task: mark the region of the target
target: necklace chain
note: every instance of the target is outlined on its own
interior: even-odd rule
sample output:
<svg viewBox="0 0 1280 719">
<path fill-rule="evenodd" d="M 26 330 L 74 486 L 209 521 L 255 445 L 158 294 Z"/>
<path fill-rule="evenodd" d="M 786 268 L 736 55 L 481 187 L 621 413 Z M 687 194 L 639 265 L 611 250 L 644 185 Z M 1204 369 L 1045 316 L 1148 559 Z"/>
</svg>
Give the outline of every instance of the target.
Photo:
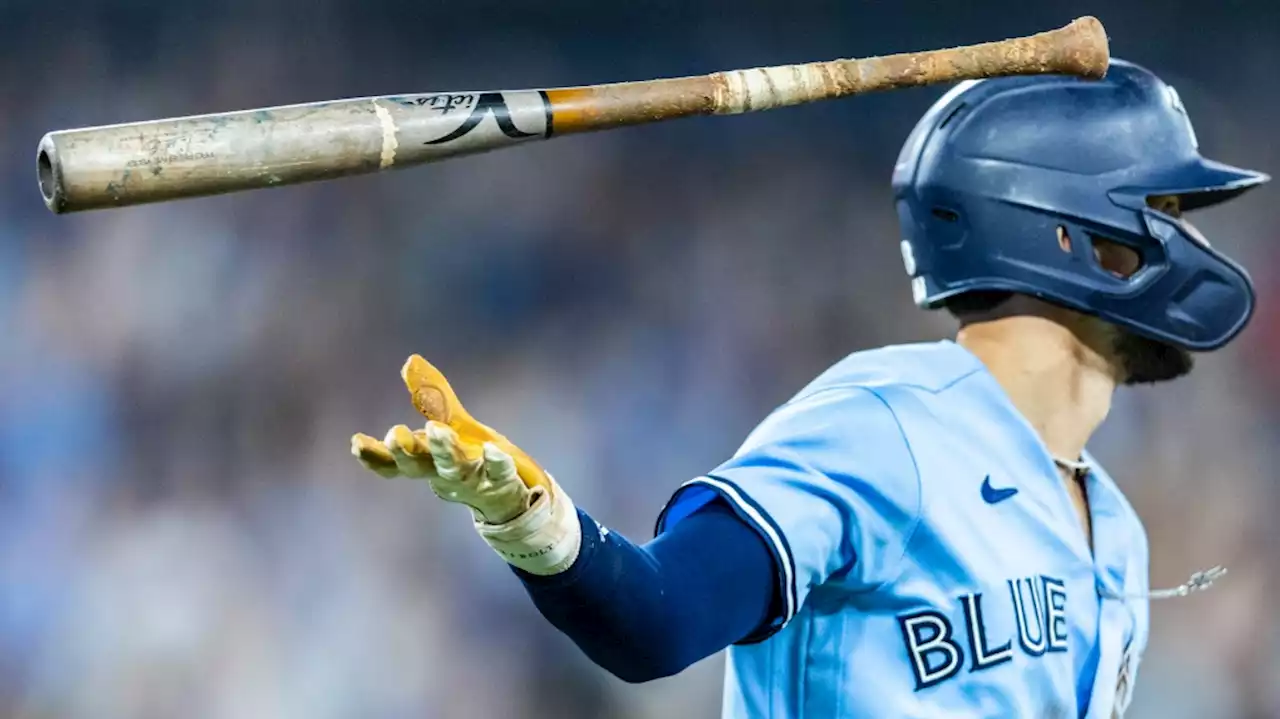
<svg viewBox="0 0 1280 719">
<path fill-rule="evenodd" d="M 1192 593 L 1206 590 L 1227 573 L 1227 569 L 1219 565 L 1206 570 L 1193 573 L 1187 582 L 1173 588 L 1156 590 L 1143 593 L 1112 593 L 1104 590 L 1099 585 L 1100 595 L 1115 599 L 1162 599 L 1187 596 Z M 1054 456 L 1054 463 L 1060 468 L 1069 472 L 1077 479 L 1082 479 L 1091 471 L 1088 463 L 1081 460 L 1071 461 Z"/>
</svg>

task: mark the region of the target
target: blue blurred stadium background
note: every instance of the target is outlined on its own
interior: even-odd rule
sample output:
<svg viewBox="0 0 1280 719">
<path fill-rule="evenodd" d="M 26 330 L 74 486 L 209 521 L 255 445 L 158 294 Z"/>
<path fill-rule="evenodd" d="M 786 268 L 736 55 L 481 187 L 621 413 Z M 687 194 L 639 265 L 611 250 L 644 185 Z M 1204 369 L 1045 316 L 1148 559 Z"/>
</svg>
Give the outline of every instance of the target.
<svg viewBox="0 0 1280 719">
<path fill-rule="evenodd" d="M 1034 33 L 1093 12 L 1109 27 L 1114 54 L 1149 66 L 1179 88 L 1209 156 L 1275 173 L 1280 6 L 1255 2 L 1028 2 L 744 1 L 337 2 L 1 0 L 0 17 L 0 716 L 24 719 L 655 718 L 717 716 L 722 662 L 714 657 L 676 678 L 632 688 L 591 667 L 535 613 L 506 569 L 471 535 L 465 514 L 441 505 L 425 487 L 368 478 L 347 455 L 349 434 L 414 419 L 396 373 L 407 354 L 420 351 L 447 372 L 475 413 L 530 450 L 600 518 L 637 540 L 647 537 L 657 509 L 678 483 L 721 461 L 768 410 L 844 353 L 878 344 L 936 338 L 952 331 L 947 318 L 914 310 L 901 266 L 887 180 L 900 142 L 942 88 L 898 92 L 736 118 L 699 119 L 556 141 L 394 174 L 110 212 L 54 217 L 42 206 L 34 177 L 35 144 L 45 130 L 344 97 L 417 91 L 562 86 L 921 49 Z M 1248 265 L 1261 287 L 1261 310 L 1240 342 L 1202 361 L 1193 378 L 1159 390 L 1125 390 L 1093 445 L 1129 494 L 1151 532 L 1153 587 L 1177 584 L 1193 569 L 1224 562 L 1233 574 L 1211 593 L 1157 604 L 1133 717 L 1280 717 L 1276 458 L 1280 402 L 1277 203 L 1270 188 L 1195 218 L 1211 239 Z"/>
</svg>

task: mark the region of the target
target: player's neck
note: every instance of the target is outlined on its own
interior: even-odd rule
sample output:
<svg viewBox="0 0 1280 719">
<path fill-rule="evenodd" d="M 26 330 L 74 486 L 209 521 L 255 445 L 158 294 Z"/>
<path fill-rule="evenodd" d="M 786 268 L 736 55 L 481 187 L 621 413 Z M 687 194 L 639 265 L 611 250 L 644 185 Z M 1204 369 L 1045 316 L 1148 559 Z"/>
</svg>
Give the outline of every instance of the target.
<svg viewBox="0 0 1280 719">
<path fill-rule="evenodd" d="M 1105 360 L 1071 331 L 1057 322 L 1038 316 L 1014 316 L 964 326 L 955 341 L 980 359 L 1002 387 L 1014 405 L 1039 434 L 1054 458 L 1077 460 L 1094 431 L 1107 416 L 1117 382 L 1114 373 Z"/>
</svg>

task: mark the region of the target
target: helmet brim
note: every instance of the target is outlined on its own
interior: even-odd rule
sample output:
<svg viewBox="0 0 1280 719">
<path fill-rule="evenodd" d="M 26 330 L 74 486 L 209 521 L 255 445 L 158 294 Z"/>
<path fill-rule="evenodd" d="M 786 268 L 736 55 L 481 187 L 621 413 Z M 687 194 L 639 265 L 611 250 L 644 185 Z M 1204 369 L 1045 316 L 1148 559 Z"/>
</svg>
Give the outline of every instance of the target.
<svg viewBox="0 0 1280 719">
<path fill-rule="evenodd" d="M 1125 194 L 1148 197 L 1158 195 L 1172 195 L 1180 197 L 1181 211 L 1190 211 L 1214 205 L 1234 198 L 1253 188 L 1265 183 L 1272 179 L 1267 174 L 1237 167 L 1202 158 L 1197 158 L 1185 164 L 1157 170 L 1141 178 L 1140 182 L 1122 191 Z"/>
</svg>

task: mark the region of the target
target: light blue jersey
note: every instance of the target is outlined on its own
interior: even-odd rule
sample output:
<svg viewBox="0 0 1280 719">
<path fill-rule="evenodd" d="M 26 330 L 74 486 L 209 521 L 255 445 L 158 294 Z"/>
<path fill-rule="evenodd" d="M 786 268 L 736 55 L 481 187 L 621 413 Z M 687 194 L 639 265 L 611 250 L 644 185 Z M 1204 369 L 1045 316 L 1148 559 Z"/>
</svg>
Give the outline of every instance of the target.
<svg viewBox="0 0 1280 719">
<path fill-rule="evenodd" d="M 1094 541 L 1092 552 L 1064 482 L 1044 443 L 977 358 L 950 340 L 856 353 L 834 366 L 765 420 L 730 461 L 681 487 L 658 520 L 662 532 L 719 494 L 766 539 L 775 556 L 782 595 L 769 629 L 728 650 L 724 711 L 725 719 L 838 719 L 900 717 L 1110 717 L 1124 713 L 1148 633 L 1148 600 L 1115 598 L 1148 592 L 1148 547 L 1143 526 L 1110 477 L 1087 455 L 1092 470 L 1087 481 Z"/>
</svg>

